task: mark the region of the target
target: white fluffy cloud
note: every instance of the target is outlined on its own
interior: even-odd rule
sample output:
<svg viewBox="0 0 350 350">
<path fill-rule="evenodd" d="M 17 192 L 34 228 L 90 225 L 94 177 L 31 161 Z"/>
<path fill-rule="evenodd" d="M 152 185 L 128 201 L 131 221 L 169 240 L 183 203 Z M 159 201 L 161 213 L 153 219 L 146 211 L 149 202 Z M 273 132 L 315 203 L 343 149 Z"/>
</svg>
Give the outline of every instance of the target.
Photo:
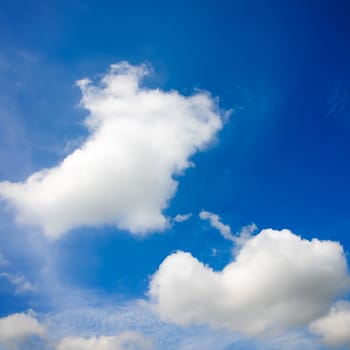
<svg viewBox="0 0 350 350">
<path fill-rule="evenodd" d="M 269 229 L 262 231 L 244 244 L 234 261 L 226 266 L 222 271 L 217 272 L 195 259 L 191 254 L 180 251 L 169 256 L 165 259 L 151 280 L 149 293 L 161 318 L 181 325 L 196 324 L 207 324 L 215 328 L 221 327 L 251 335 L 282 330 L 289 327 L 304 326 L 324 313 L 335 299 L 347 291 L 350 286 L 347 264 L 342 247 L 337 242 L 313 240 L 305 240 L 287 230 L 277 231 Z"/>
<path fill-rule="evenodd" d="M 16 313 L 6 317 L 0 318 L 0 344 L 9 349 L 15 349 L 22 344 L 28 341 L 29 338 L 33 336 L 37 336 L 41 337 L 45 335 L 46 332 L 44 326 L 38 322 L 36 318 L 31 314 L 20 313 Z"/>
<path fill-rule="evenodd" d="M 310 331 L 315 334 L 321 336 L 324 343 L 329 346 L 335 347 L 342 346 L 346 346 L 350 348 L 350 302 L 338 302 L 331 310 L 329 314 L 313 322 L 310 327 Z"/>
<path fill-rule="evenodd" d="M 55 167 L 36 172 L 23 183 L 0 182 L 0 196 L 16 209 L 18 222 L 42 226 L 45 234 L 51 237 L 56 237 L 69 230 L 81 226 L 95 226 L 105 224 L 112 224 L 135 233 L 143 233 L 154 230 L 163 230 L 168 224 L 168 219 L 162 214 L 162 210 L 167 207 L 177 188 L 178 183 L 173 176 L 180 174 L 191 165 L 189 158 L 196 152 L 206 147 L 213 139 L 222 126 L 222 119 L 215 100 L 208 93 L 202 92 L 186 97 L 175 91 L 164 92 L 158 89 L 148 89 L 140 86 L 140 79 L 149 72 L 146 66 L 134 66 L 124 62 L 110 66 L 110 70 L 102 79 L 100 84 L 94 85 L 87 78 L 78 82 L 83 96 L 80 104 L 90 113 L 85 122 L 90 134 L 84 144 L 69 155 Z"/>
<path fill-rule="evenodd" d="M 151 341 L 147 338 L 136 332 L 132 332 L 128 331 L 130 332 L 125 332 L 117 336 L 104 336 L 87 338 L 73 337 L 67 337 L 61 340 L 57 346 L 55 350 L 128 350 L 147 350 L 151 349 L 152 345 Z"/>
</svg>

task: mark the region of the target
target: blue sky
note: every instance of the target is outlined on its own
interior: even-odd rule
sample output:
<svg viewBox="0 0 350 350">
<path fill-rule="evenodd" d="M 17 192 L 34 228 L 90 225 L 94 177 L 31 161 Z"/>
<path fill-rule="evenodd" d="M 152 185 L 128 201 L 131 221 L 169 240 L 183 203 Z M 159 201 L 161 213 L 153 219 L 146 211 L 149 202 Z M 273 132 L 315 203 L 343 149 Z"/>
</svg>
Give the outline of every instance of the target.
<svg viewBox="0 0 350 350">
<path fill-rule="evenodd" d="M 350 348 L 349 334 L 335 334 L 334 329 L 350 329 L 348 253 L 350 246 L 349 158 L 350 142 L 350 40 L 350 5 L 345 1 L 179 1 L 175 2 L 117 1 L 0 1 L 0 349 L 103 349 L 123 349 L 130 343 L 134 349 L 305 349 Z M 24 333 L 7 331 L 22 321 Z M 36 181 L 27 180 L 36 173 Z"/>
</svg>

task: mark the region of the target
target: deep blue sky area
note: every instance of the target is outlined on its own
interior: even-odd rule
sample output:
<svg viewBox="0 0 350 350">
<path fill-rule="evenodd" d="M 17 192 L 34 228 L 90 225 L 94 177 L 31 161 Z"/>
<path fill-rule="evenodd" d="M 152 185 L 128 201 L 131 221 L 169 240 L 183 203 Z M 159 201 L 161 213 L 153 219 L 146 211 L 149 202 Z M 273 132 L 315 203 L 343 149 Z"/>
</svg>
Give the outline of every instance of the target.
<svg viewBox="0 0 350 350">
<path fill-rule="evenodd" d="M 230 243 L 197 217 L 202 208 L 215 213 L 236 233 L 243 226 L 254 223 L 260 228 L 288 229 L 308 239 L 317 238 L 338 241 L 350 252 L 350 1 L 253 1 L 249 0 L 197 1 L 12 1 L 0 0 L 0 181 L 22 181 L 35 171 L 55 165 L 83 141 L 88 133 L 82 123 L 88 112 L 78 106 L 81 95 L 74 81 L 86 77 L 97 79 L 106 72 L 110 64 L 122 61 L 138 64 L 149 62 L 154 72 L 144 80 L 144 86 L 166 90 L 175 89 L 187 96 L 197 89 L 208 91 L 219 100 L 220 108 L 233 111 L 214 143 L 191 158 L 195 165 L 178 178 L 178 190 L 165 212 L 170 215 L 193 213 L 187 222 L 177 224 L 168 231 L 142 237 L 134 237 L 113 227 L 81 228 L 51 244 L 49 253 L 58 278 L 63 284 L 131 298 L 144 296 L 151 276 L 165 257 L 176 250 L 184 250 L 216 269 L 221 269 L 232 259 Z M 43 258 L 25 248 L 27 234 L 24 228 L 13 223 L 13 215 L 2 209 L 0 232 L 1 251 L 16 262 L 12 269 L 35 279 Z M 10 283 L 3 280 L 0 289 L 0 316 L 31 307 L 44 310 L 47 306 L 43 298 L 12 294 Z M 23 248 L 18 248 L 14 242 L 23 238 Z"/>
</svg>

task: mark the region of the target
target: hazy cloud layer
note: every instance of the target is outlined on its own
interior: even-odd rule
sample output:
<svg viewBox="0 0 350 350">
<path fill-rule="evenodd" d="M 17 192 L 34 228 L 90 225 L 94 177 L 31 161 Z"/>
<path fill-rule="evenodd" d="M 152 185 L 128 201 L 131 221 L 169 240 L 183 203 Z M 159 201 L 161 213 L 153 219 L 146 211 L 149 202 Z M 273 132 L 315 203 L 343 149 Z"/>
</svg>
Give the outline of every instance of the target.
<svg viewBox="0 0 350 350">
<path fill-rule="evenodd" d="M 46 333 L 35 341 L 30 337 L 20 343 L 19 349 L 52 350 L 87 350 L 91 349 L 102 350 L 110 349 L 117 350 L 123 349 L 144 350 L 187 350 L 191 349 L 210 350 L 244 349 L 267 350 L 322 350 L 318 341 L 302 332 L 288 332 L 276 337 L 268 337 L 255 339 L 243 337 L 230 330 L 220 329 L 213 330 L 207 326 L 195 326 L 184 327 L 161 321 L 144 302 L 135 301 L 125 304 L 118 304 L 114 300 L 113 304 L 86 306 L 80 306 L 76 304 L 70 308 L 66 307 L 62 310 L 40 315 L 40 324 L 46 326 Z M 9 349 L 13 349 L 15 344 L 12 337 L 12 342 L 8 342 Z"/>
<path fill-rule="evenodd" d="M 327 315 L 313 322 L 310 327 L 310 331 L 315 334 L 321 336 L 324 343 L 329 346 L 334 347 L 345 346 L 350 348 L 350 302 L 338 302 L 331 310 Z"/>
<path fill-rule="evenodd" d="M 215 328 L 221 327 L 251 335 L 284 330 L 289 327 L 304 326 L 326 312 L 332 302 L 338 297 L 349 290 L 350 284 L 346 259 L 342 247 L 337 243 L 329 241 L 305 240 L 287 230 L 277 231 L 268 229 L 262 231 L 244 244 L 234 261 L 226 266 L 222 271 L 216 272 L 193 257 L 190 253 L 178 252 L 167 257 L 163 262 L 151 280 L 149 293 L 155 304 L 155 307 L 162 319 L 184 325 L 195 324 L 207 324 Z"/>
<path fill-rule="evenodd" d="M 105 336 L 85 338 L 77 337 L 68 337 L 61 340 L 57 346 L 55 350 L 150 350 L 152 347 L 152 342 L 147 338 L 136 332 L 125 332 L 121 334 L 116 336 Z"/>
<path fill-rule="evenodd" d="M 41 226 L 47 236 L 56 237 L 75 227 L 111 224 L 134 233 L 143 233 L 166 228 L 170 221 L 162 214 L 162 210 L 167 207 L 177 188 L 178 182 L 174 179 L 174 175 L 180 174 L 191 165 L 189 157 L 212 142 L 216 134 L 222 128 L 222 119 L 215 100 L 208 93 L 202 92 L 186 97 L 175 91 L 165 91 L 140 87 L 140 80 L 149 72 L 146 66 L 134 66 L 124 62 L 110 66 L 110 70 L 102 79 L 100 83 L 95 85 L 87 78 L 78 82 L 83 96 L 80 104 L 90 112 L 85 121 L 90 135 L 82 146 L 74 151 L 55 167 L 36 172 L 23 183 L 0 182 L 0 197 L 4 199 L 16 209 L 17 218 L 19 222 Z"/>
<path fill-rule="evenodd" d="M 19 313 L 10 315 L 6 317 L 0 318 L 0 349 L 12 350 L 17 349 L 29 349 L 35 348 L 39 350 L 93 350 L 149 350 L 153 349 L 153 343 L 151 338 L 144 336 L 138 332 L 134 331 L 126 331 L 114 336 L 110 336 L 104 335 L 87 337 L 71 336 L 63 337 L 57 341 L 57 336 L 51 327 L 50 333 L 43 324 L 38 321 L 34 313 L 31 311 L 28 313 Z M 34 342 L 33 336 L 40 338 L 41 342 Z"/>
<path fill-rule="evenodd" d="M 40 323 L 36 318 L 35 313 L 21 314 L 30 317 L 39 328 L 26 325 L 26 336 L 13 324 L 19 319 L 12 314 L 5 319 L 13 320 L 8 324 L 13 333 L 6 336 L 6 345 L 3 337 L 0 348 L 8 350 L 19 349 L 54 350 L 111 350 L 131 349 L 136 350 L 187 350 L 191 349 L 212 350 L 236 349 L 277 350 L 283 349 L 288 350 L 319 350 L 324 348 L 319 345 L 318 340 L 302 331 L 293 331 L 270 337 L 243 337 L 230 329 L 213 329 L 204 325 L 192 325 L 185 327 L 162 321 L 157 316 L 145 302 L 135 301 L 125 304 L 119 304 L 115 300 L 104 304 L 105 297 L 102 304 L 89 306 L 89 298 L 84 292 L 85 298 L 73 306 L 69 301 L 64 309 L 40 315 Z M 21 322 L 17 323 L 21 328 Z"/>
</svg>

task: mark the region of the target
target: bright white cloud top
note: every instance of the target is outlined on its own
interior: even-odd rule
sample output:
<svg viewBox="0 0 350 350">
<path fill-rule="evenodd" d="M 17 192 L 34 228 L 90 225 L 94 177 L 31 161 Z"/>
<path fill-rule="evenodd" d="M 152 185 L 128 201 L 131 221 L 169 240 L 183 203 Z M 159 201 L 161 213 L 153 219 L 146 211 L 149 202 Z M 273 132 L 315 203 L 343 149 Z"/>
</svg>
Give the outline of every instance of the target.
<svg viewBox="0 0 350 350">
<path fill-rule="evenodd" d="M 83 94 L 81 105 L 90 112 L 84 123 L 89 129 L 90 135 L 82 146 L 69 155 L 58 166 L 48 169 L 44 169 L 35 173 L 22 183 L 0 182 L 0 197 L 6 200 L 16 211 L 18 222 L 40 226 L 46 235 L 55 238 L 72 229 L 82 226 L 97 226 L 105 224 L 112 224 L 136 234 L 165 229 L 170 222 L 162 213 L 175 193 L 178 183 L 173 176 L 180 174 L 191 165 L 189 158 L 196 152 L 205 148 L 213 139 L 222 126 L 222 119 L 215 99 L 205 92 L 199 92 L 191 96 L 184 96 L 176 91 L 164 91 L 157 89 L 149 89 L 140 86 L 140 81 L 149 71 L 145 65 L 135 66 L 123 62 L 111 66 L 109 72 L 102 78 L 101 83 L 94 85 L 88 78 L 77 82 Z"/>
<path fill-rule="evenodd" d="M 35 336 L 43 337 L 46 333 L 45 327 L 37 321 L 37 319 L 30 314 L 21 313 L 17 313 L 6 317 L 0 318 L 0 349 L 2 344 L 5 348 L 12 349 L 17 349 L 17 347 L 26 342 L 30 337 Z"/>
<path fill-rule="evenodd" d="M 350 348 L 350 302 L 338 302 L 331 310 L 329 314 L 313 322 L 310 327 L 311 332 L 322 337 L 323 342 L 327 345 L 333 347 L 346 346 Z"/>
<path fill-rule="evenodd" d="M 350 281 L 346 259 L 341 245 L 333 241 L 305 240 L 287 230 L 278 231 L 267 229 L 262 231 L 244 244 L 233 262 L 229 264 L 221 271 L 217 272 L 197 260 L 189 253 L 179 251 L 167 257 L 163 262 L 151 280 L 149 293 L 161 318 L 181 325 L 200 324 L 207 324 L 215 328 L 221 327 L 249 335 L 258 335 L 264 333 L 283 331 L 289 327 L 304 326 L 327 311 L 331 303 L 338 297 L 349 290 Z"/>
</svg>

